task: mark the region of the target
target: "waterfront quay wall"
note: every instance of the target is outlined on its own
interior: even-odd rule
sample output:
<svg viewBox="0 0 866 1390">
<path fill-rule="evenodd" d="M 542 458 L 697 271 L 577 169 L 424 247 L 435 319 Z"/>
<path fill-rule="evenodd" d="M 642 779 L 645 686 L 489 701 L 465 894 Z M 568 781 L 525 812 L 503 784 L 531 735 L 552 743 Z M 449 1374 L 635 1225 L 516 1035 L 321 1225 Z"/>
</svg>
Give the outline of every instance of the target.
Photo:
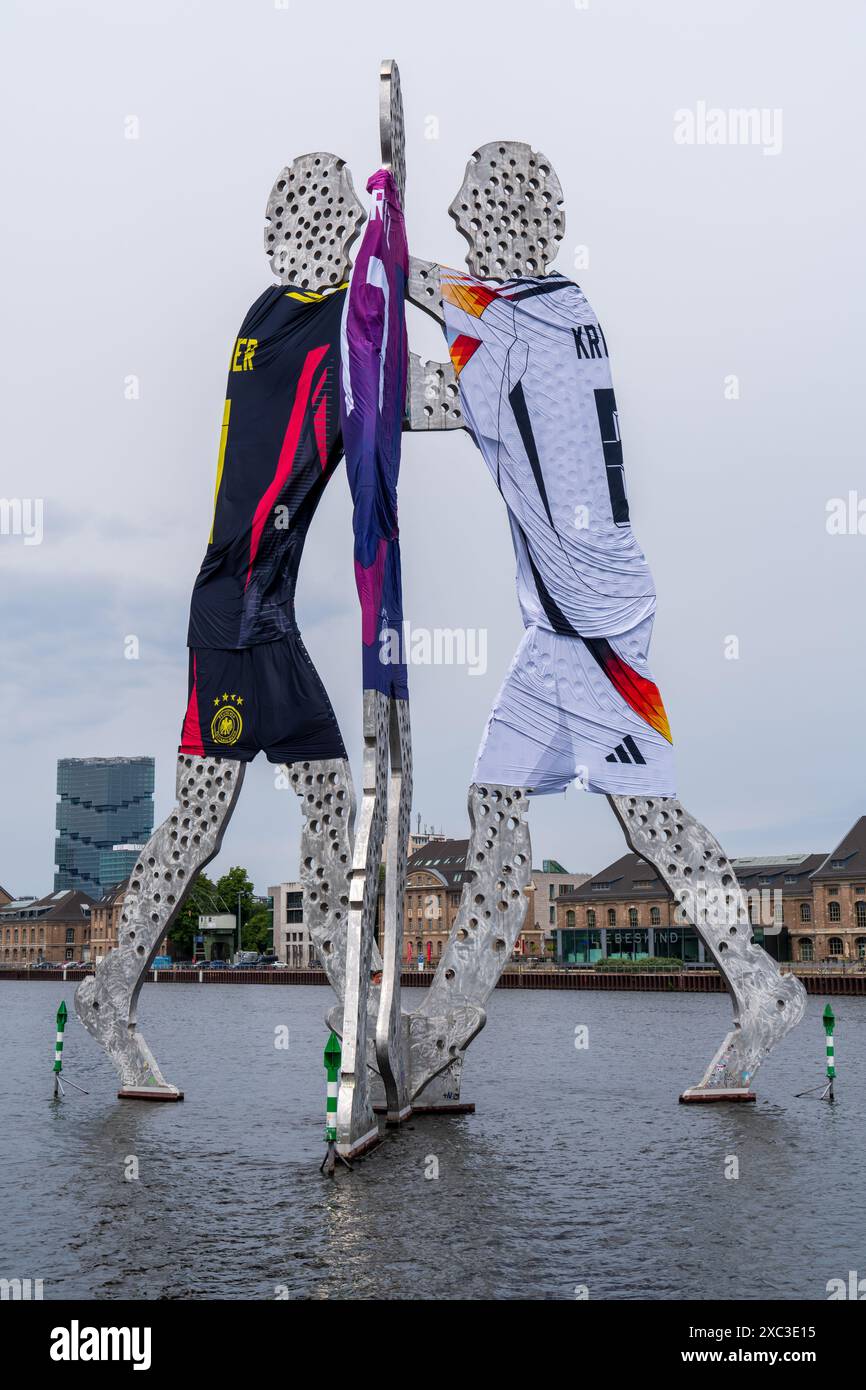
<svg viewBox="0 0 866 1390">
<path fill-rule="evenodd" d="M 504 971 L 497 984 L 498 989 L 568 990 L 599 990 L 655 992 L 724 993 L 726 987 L 718 971 L 710 969 L 674 971 L 598 971 L 591 969 L 560 970 L 547 968 L 517 968 Z M 206 986 L 255 984 L 268 985 L 327 985 L 327 977 L 322 969 L 310 968 L 202 970 L 192 968 L 148 970 L 144 981 L 162 985 L 199 983 Z M 795 970 L 810 995 L 866 996 L 866 972 L 824 972 Z M 93 973 L 92 969 L 78 967 L 65 969 L 0 969 L 0 980 L 76 982 Z M 401 987 L 426 988 L 432 980 L 434 971 L 402 971 Z"/>
</svg>

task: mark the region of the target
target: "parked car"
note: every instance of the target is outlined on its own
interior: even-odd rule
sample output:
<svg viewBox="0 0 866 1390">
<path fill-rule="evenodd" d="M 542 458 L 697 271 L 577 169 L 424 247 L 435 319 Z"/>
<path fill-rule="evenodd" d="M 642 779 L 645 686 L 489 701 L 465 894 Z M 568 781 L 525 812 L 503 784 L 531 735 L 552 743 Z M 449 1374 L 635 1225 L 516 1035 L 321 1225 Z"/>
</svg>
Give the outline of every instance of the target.
<svg viewBox="0 0 866 1390">
<path fill-rule="evenodd" d="M 228 963 L 224 960 L 216 959 L 209 962 L 204 962 L 202 968 L 217 969 L 226 969 L 230 968 Z"/>
</svg>

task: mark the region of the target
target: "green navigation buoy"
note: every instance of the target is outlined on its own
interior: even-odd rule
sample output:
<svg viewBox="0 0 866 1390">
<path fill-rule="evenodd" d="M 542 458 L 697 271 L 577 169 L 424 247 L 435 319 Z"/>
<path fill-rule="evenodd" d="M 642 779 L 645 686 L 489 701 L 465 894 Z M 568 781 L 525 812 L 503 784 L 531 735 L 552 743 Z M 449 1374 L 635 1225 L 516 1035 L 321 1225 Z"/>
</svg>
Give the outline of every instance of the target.
<svg viewBox="0 0 866 1390">
<path fill-rule="evenodd" d="M 57 1029 L 55 1047 L 55 1056 L 53 1069 L 54 1075 L 54 1093 L 55 1097 L 64 1093 L 60 1079 L 60 1073 L 62 1069 L 62 1057 L 64 1034 L 68 1013 L 65 1001 L 61 1001 L 56 1016 L 56 1023 Z"/>
<path fill-rule="evenodd" d="M 336 1122 L 337 1100 L 339 1081 L 339 1073 L 341 1058 L 341 1046 L 340 1041 L 336 1034 L 332 1031 L 327 1042 L 324 1053 L 324 1064 L 327 1076 L 326 1123 L 325 1139 L 329 1143 L 336 1142 Z"/>
<path fill-rule="evenodd" d="M 826 1098 L 830 1101 L 834 1101 L 834 1080 L 836 1075 L 835 1064 L 835 1050 L 834 1039 L 835 1017 L 831 1006 L 828 1002 L 825 1007 L 822 1020 L 826 1035 L 826 1072 L 828 1083 L 825 1093 Z"/>
<path fill-rule="evenodd" d="M 336 1150 L 337 1128 L 337 1108 L 342 1051 L 339 1037 L 332 1030 L 326 1044 L 323 1058 L 327 1076 L 326 1120 L 325 1139 L 328 1147 L 320 1170 L 333 1177 L 337 1158 L 347 1167 L 351 1168 L 351 1164 Z"/>
</svg>

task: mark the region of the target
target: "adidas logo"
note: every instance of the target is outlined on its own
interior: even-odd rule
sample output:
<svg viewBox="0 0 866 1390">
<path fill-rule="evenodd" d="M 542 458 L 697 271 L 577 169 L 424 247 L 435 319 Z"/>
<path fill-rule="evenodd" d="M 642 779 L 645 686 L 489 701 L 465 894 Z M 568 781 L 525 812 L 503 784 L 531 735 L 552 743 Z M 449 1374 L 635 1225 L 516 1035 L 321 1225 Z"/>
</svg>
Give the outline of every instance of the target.
<svg viewBox="0 0 866 1390">
<path fill-rule="evenodd" d="M 638 748 L 631 735 L 626 735 L 620 744 L 616 746 L 614 752 L 606 756 L 605 760 L 609 763 L 639 764 L 643 765 L 647 762 Z"/>
</svg>

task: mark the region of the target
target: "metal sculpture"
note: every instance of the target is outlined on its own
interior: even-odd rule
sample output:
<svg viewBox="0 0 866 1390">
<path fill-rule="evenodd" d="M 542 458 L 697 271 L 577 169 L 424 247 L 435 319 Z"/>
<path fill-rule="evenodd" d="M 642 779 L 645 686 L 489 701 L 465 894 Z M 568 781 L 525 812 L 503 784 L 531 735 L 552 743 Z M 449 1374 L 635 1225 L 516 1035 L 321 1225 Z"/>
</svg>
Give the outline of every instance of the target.
<svg viewBox="0 0 866 1390">
<path fill-rule="evenodd" d="M 179 1088 L 165 1080 L 137 1025 L 137 1004 L 144 976 L 191 890 L 197 875 L 217 854 L 240 791 L 246 764 L 239 759 L 182 753 L 178 756 L 176 808 L 149 840 L 131 876 L 121 912 L 118 943 L 76 991 L 75 1006 L 79 1019 L 109 1054 L 120 1075 L 122 1097 L 175 1100 L 182 1096 Z M 315 152 L 298 158 L 278 174 L 266 206 L 265 249 L 278 280 L 299 298 L 319 298 L 344 283 L 351 265 L 349 250 L 365 217 L 344 161 L 331 153 Z M 355 799 L 349 761 L 344 757 L 297 760 L 282 769 L 302 804 L 301 871 L 304 918 L 331 984 L 340 998 L 345 994 L 347 933 L 353 872 Z M 230 706 L 225 717 L 231 739 L 232 723 Z M 220 462 L 224 456 L 226 427 L 224 423 Z M 380 964 L 373 942 L 372 964 Z M 246 350 L 237 359 L 243 369 Z"/>
<path fill-rule="evenodd" d="M 671 796 L 643 797 L 607 795 L 631 848 L 653 865 L 681 905 L 721 971 L 733 1000 L 734 1024 L 698 1083 L 684 1093 L 682 1100 L 751 1099 L 754 1073 L 773 1046 L 802 1018 L 806 994 L 794 975 L 785 975 L 753 939 L 743 897 L 730 864 L 714 837 Z M 440 1072 L 448 1068 L 450 1096 L 458 1095 L 464 1048 L 484 1023 L 483 1004 L 505 964 L 518 935 L 526 905 L 522 891 L 509 921 L 506 898 L 498 897 L 504 926 L 499 954 L 490 952 L 479 914 L 506 885 L 526 886 L 531 862 L 526 813 L 531 787 L 498 786 L 494 791 L 502 801 L 511 802 L 521 838 L 521 877 L 516 876 L 514 846 L 499 838 L 485 839 L 479 811 L 489 812 L 489 789 L 472 783 L 469 793 L 471 840 L 467 862 L 468 878 L 450 939 L 430 991 L 430 1009 L 440 1011 L 439 1046 L 455 1049 L 454 1059 L 441 1058 Z M 503 281 L 546 276 L 565 227 L 561 185 L 548 159 L 521 142 L 497 141 L 478 148 L 469 161 L 463 183 L 449 210 L 469 248 L 467 263 L 473 275 Z M 411 357 L 408 403 L 409 428 L 416 430 L 464 428 L 465 424 L 457 377 L 452 363 L 425 363 Z M 437 263 L 412 258 L 408 298 L 446 328 L 443 282 L 453 282 L 453 275 Z M 688 893 L 698 886 L 723 894 L 729 909 L 720 920 L 706 908 L 714 892 Z M 459 1001 L 461 1024 L 448 1006 Z M 528 292 L 545 291 L 541 282 Z"/>
<path fill-rule="evenodd" d="M 403 905 L 412 785 L 409 703 L 387 688 L 365 688 L 363 790 L 358 809 L 347 757 L 298 757 L 283 766 L 302 808 L 301 865 L 304 919 L 338 1001 L 328 1020 L 343 1039 L 335 1110 L 329 1105 L 329 1132 L 340 1155 L 358 1154 L 378 1140 L 377 1108 L 395 1125 L 413 1111 L 458 1111 L 465 1050 L 486 1022 L 485 1004 L 516 944 L 524 919 L 532 867 L 527 805 L 533 786 L 477 779 L 469 787 L 470 840 L 461 902 L 454 927 L 422 1005 L 410 1014 L 401 1008 Z M 165 1080 L 136 1023 L 141 981 L 202 869 L 217 853 L 243 783 L 246 761 L 207 753 L 182 752 L 178 759 L 176 808 L 149 840 L 130 879 L 123 906 L 118 945 L 75 993 L 78 1017 L 109 1053 L 121 1076 L 121 1096 L 173 1100 L 183 1093 Z M 701 1079 L 682 1099 L 751 1099 L 751 1083 L 763 1057 L 803 1015 L 805 991 L 752 941 L 744 901 L 732 868 L 716 840 L 670 796 L 607 795 L 631 848 L 651 862 L 679 902 L 691 904 L 691 921 L 725 978 L 734 1006 L 734 1024 Z M 474 152 L 449 212 L 469 245 L 466 262 L 473 277 L 495 283 L 544 279 L 566 227 L 561 187 L 549 160 L 526 144 L 500 140 Z M 281 171 L 268 198 L 264 248 L 287 297 L 309 303 L 346 288 L 350 248 L 365 217 L 345 162 L 319 151 L 298 159 Z M 425 362 L 409 354 L 405 428 L 420 431 L 466 428 L 465 409 L 453 363 Z M 399 71 L 390 60 L 380 70 L 380 135 L 383 167 L 391 173 L 402 203 L 405 187 L 405 155 Z M 405 296 L 447 328 L 443 291 L 455 295 L 455 273 L 412 257 Z M 231 742 L 241 721 L 230 702 L 214 714 L 214 739 Z M 386 868 L 381 952 L 374 933 L 383 849 Z M 697 887 L 711 888 L 735 909 L 718 921 Z M 240 370 L 251 364 L 252 338 L 238 342 Z M 325 427 L 320 415 L 313 430 L 321 444 Z M 190 711 L 198 678 L 192 661 Z"/>
</svg>

